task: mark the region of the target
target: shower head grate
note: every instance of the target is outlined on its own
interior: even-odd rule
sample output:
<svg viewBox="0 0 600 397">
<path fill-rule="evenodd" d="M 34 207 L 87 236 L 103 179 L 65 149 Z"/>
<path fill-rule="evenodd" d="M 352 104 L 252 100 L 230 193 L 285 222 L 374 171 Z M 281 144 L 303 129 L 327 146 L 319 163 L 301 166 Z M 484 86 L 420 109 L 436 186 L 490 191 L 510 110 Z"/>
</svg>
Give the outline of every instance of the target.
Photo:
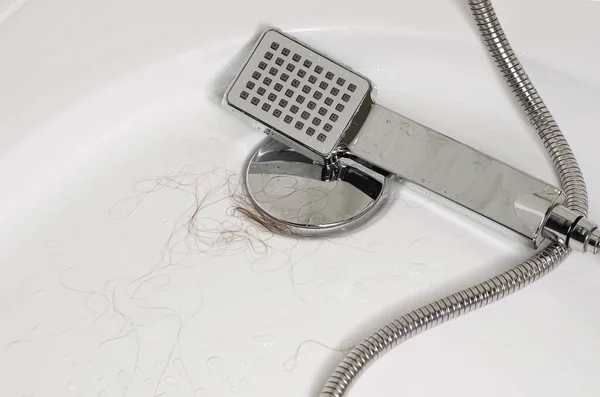
<svg viewBox="0 0 600 397">
<path fill-rule="evenodd" d="M 328 157 L 336 150 L 362 103 L 370 95 L 371 85 L 366 78 L 318 53 L 279 31 L 270 29 L 263 34 L 240 72 L 226 94 L 225 103 L 243 114 L 252 118 L 267 133 L 284 137 L 283 141 L 296 143 L 302 148 L 306 148 L 322 157 Z"/>
</svg>

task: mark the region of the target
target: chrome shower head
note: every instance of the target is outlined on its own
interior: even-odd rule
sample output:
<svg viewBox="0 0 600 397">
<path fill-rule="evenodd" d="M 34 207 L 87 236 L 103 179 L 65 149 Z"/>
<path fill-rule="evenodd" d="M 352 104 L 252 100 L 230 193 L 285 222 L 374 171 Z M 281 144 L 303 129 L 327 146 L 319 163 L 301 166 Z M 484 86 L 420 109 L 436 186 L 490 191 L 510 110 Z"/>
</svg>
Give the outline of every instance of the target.
<svg viewBox="0 0 600 397">
<path fill-rule="evenodd" d="M 576 213 L 562 206 L 566 196 L 561 190 L 549 184 L 373 102 L 371 96 L 373 86 L 367 78 L 276 29 L 267 29 L 259 38 L 247 60 L 227 91 L 223 101 L 224 106 L 251 120 L 254 125 L 291 149 L 306 156 L 322 169 L 311 168 L 307 175 L 306 161 L 300 161 L 286 149 L 259 151 L 248 166 L 248 176 L 264 175 L 270 188 L 279 187 L 283 197 L 294 197 L 276 210 L 262 209 L 277 220 L 288 223 L 291 215 L 296 226 L 317 227 L 339 227 L 372 209 L 382 194 L 385 183 L 379 177 L 394 174 L 425 193 L 469 214 L 477 214 L 482 222 L 511 231 L 537 248 L 545 238 L 584 251 L 598 251 L 596 224 L 581 222 Z M 305 203 L 315 203 L 310 193 L 301 193 L 302 198 L 286 195 L 290 190 L 289 179 L 272 179 L 279 174 L 294 178 L 293 186 L 303 186 L 309 191 L 330 191 L 329 183 L 341 180 L 347 182 L 360 192 L 355 196 L 342 194 L 336 204 L 345 211 L 328 211 L 336 216 L 328 221 L 317 205 L 307 212 Z M 249 187 L 249 193 L 260 207 L 259 197 L 265 189 L 264 181 Z M 349 166 L 358 172 L 348 172 Z M 361 175 L 358 179 L 350 176 Z"/>
<path fill-rule="evenodd" d="M 372 86 L 368 79 L 302 44 L 295 39 L 275 29 L 269 29 L 262 34 L 243 67 L 226 93 L 224 103 L 228 107 L 250 118 L 258 128 L 298 151 L 321 162 L 331 158 L 343 141 L 348 142 L 358 132 L 361 122 L 357 122 L 360 117 L 362 108 L 368 109 L 371 104 L 370 94 Z"/>
</svg>

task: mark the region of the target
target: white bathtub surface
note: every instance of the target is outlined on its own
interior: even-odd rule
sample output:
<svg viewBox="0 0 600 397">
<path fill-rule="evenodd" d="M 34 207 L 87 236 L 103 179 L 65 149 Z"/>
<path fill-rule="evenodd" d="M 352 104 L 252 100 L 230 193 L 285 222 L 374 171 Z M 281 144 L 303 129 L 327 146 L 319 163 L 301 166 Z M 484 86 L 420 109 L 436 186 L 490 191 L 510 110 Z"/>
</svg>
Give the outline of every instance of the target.
<svg viewBox="0 0 600 397">
<path fill-rule="evenodd" d="M 275 24 L 370 77 L 378 86 L 378 102 L 550 182 L 558 181 L 543 148 L 511 98 L 479 40 L 461 1 L 306 1 L 296 4 L 270 0 L 236 3 L 144 0 L 91 2 L 31 0 L 27 2 L 0 1 L 0 180 L 4 181 L 0 204 L 0 389 L 5 396 L 115 397 L 315 396 L 346 350 L 383 324 L 409 310 L 508 269 L 531 253 L 529 249 L 479 226 L 402 187 L 396 187 L 391 205 L 378 219 L 350 236 L 304 241 L 266 234 L 231 209 L 240 190 L 238 174 L 248 156 L 264 137 L 228 115 L 217 105 L 229 62 L 262 23 Z M 428 332 L 400 346 L 366 372 L 351 392 L 352 397 L 397 394 L 412 396 L 599 396 L 600 258 L 575 254 L 558 270 L 512 297 Z M 497 10 L 514 48 L 567 136 L 588 179 L 591 219 L 600 222 L 600 114 L 600 24 L 600 3 L 591 1 L 497 1 Z"/>
</svg>

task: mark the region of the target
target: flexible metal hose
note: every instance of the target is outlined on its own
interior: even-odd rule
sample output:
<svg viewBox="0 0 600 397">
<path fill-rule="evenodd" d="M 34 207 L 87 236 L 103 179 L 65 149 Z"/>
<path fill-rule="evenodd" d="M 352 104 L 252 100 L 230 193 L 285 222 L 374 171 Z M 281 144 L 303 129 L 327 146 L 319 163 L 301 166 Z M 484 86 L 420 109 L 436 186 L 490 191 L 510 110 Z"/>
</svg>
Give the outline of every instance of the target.
<svg viewBox="0 0 600 397">
<path fill-rule="evenodd" d="M 320 397 L 343 397 L 363 371 L 385 353 L 409 338 L 435 326 L 496 301 L 524 287 L 548 273 L 560 264 L 571 252 L 569 248 L 556 244 L 552 244 L 528 260 L 505 272 L 489 280 L 426 305 L 390 322 L 357 345 L 343 360 L 333 372 L 320 393 Z M 566 196 L 566 206 L 583 216 L 587 215 L 588 203 L 584 179 L 573 153 L 555 121 L 528 77 L 509 43 L 497 18 L 491 2 L 487 0 L 468 0 L 472 14 L 484 42 L 513 93 L 547 149 L 557 171 Z"/>
</svg>

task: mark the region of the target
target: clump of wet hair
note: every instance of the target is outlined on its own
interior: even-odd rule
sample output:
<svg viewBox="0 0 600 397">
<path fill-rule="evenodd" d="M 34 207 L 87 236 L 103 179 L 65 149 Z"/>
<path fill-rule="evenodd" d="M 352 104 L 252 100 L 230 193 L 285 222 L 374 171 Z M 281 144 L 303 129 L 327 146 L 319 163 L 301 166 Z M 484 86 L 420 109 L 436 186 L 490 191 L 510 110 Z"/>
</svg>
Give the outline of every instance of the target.
<svg viewBox="0 0 600 397">
<path fill-rule="evenodd" d="M 169 256 L 194 253 L 202 253 L 223 255 L 249 251 L 254 255 L 261 255 L 267 252 L 268 241 L 275 236 L 280 236 L 296 238 L 300 236 L 292 228 L 271 218 L 255 206 L 251 199 L 246 194 L 243 183 L 238 175 L 228 170 L 214 167 L 206 170 L 204 164 L 199 163 L 162 176 L 143 179 L 135 184 L 133 197 L 119 202 L 111 211 L 111 216 L 124 217 L 131 215 L 148 196 L 163 191 L 173 191 L 182 192 L 191 199 L 190 204 L 174 222 L 172 230 L 163 250 L 163 258 L 168 263 L 173 263 Z M 225 214 L 224 217 L 214 217 L 217 213 Z M 129 207 L 124 212 L 122 206 Z M 177 248 L 184 246 L 183 251 Z"/>
<path fill-rule="evenodd" d="M 240 215 L 255 224 L 274 234 L 289 237 L 299 237 L 299 234 L 290 227 L 281 222 L 276 221 L 257 208 L 245 193 L 236 193 L 231 196 L 235 204 L 231 208 L 232 212 Z"/>
</svg>

